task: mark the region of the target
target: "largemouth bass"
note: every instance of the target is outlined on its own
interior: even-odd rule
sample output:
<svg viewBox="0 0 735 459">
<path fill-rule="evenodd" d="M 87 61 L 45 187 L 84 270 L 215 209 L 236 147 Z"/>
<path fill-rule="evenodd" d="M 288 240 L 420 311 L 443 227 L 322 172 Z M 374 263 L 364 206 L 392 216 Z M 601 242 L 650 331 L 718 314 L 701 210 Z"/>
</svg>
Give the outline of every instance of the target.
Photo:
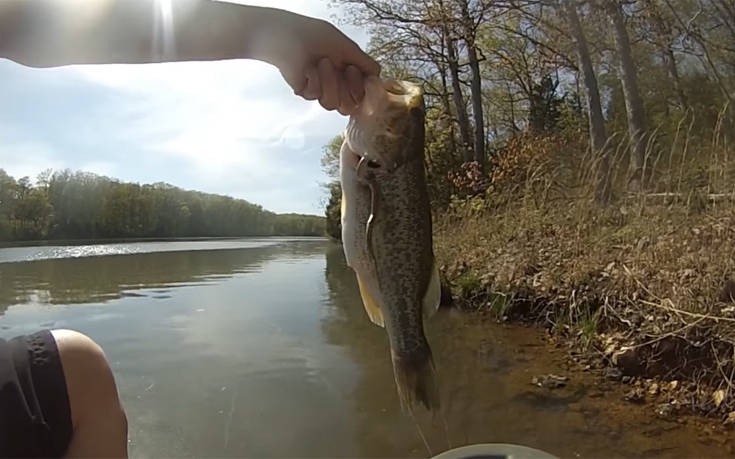
<svg viewBox="0 0 735 459">
<path fill-rule="evenodd" d="M 432 316 L 439 307 L 441 294 L 440 278 L 433 251 L 431 214 L 424 167 L 425 106 L 421 87 L 408 82 L 371 77 L 366 82 L 366 92 L 359 111 L 349 119 L 340 153 L 340 167 L 342 191 L 342 238 L 347 264 L 355 271 L 364 307 L 371 322 L 385 328 L 388 335 L 395 380 L 402 408 L 411 413 L 418 401 L 430 410 L 439 408 L 439 399 L 434 377 L 434 365 L 431 350 L 424 331 L 424 321 Z"/>
</svg>

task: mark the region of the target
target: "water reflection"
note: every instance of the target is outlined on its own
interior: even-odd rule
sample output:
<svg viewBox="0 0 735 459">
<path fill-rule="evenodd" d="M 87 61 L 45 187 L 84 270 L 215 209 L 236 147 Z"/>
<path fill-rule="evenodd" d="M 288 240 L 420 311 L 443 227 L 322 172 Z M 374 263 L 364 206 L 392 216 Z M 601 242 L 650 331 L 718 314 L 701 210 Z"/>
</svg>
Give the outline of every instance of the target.
<svg viewBox="0 0 735 459">
<path fill-rule="evenodd" d="M 564 358 L 558 353 L 549 353 L 538 332 L 532 329 L 499 327 L 477 315 L 441 310 L 428 324 L 428 333 L 440 374 L 440 390 L 448 427 L 446 433 L 440 418 L 433 420 L 423 412 L 417 413 L 417 419 L 428 439 L 434 454 L 453 446 L 478 443 L 514 443 L 542 449 L 561 457 L 637 457 L 667 454 L 686 456 L 717 454 L 717 446 L 696 444 L 696 431 L 682 429 L 676 423 L 652 419 L 650 414 L 619 403 L 620 395 L 590 398 L 588 389 L 597 382 L 589 375 L 575 376 L 567 387 L 551 391 L 538 388 L 530 384 L 533 375 L 563 372 Z M 400 412 L 390 361 L 387 340 L 384 330 L 371 324 L 362 308 L 353 272 L 347 268 L 340 246 L 334 245 L 327 249 L 325 275 L 330 297 L 330 312 L 321 323 L 325 337 L 329 342 L 343 347 L 348 356 L 357 364 L 358 378 L 350 398 L 354 406 L 353 416 L 359 433 L 356 439 L 361 456 L 425 457 L 427 453 L 411 419 Z"/>
<path fill-rule="evenodd" d="M 144 296 L 159 299 L 169 299 L 169 287 L 218 282 L 239 273 L 258 272 L 263 263 L 275 257 L 297 259 L 306 255 L 314 255 L 315 246 L 312 240 L 277 244 L 270 243 L 265 246 L 234 250 L 211 250 L 165 251 L 124 255 L 50 259 L 10 263 L 0 263 L 0 315 L 9 307 L 18 304 L 45 304 L 54 305 L 96 303 L 106 302 L 124 297 Z M 139 250 L 133 243 L 126 251 Z M 155 289 L 148 292 L 140 292 L 144 289 Z"/>
<path fill-rule="evenodd" d="M 383 329 L 372 324 L 363 309 L 354 274 L 347 266 L 341 247 L 335 244 L 327 249 L 325 275 L 330 294 L 331 313 L 325 317 L 322 325 L 326 339 L 331 343 L 343 346 L 348 355 L 358 364 L 359 376 L 352 397 L 360 435 L 357 440 L 361 454 L 367 456 L 402 456 L 425 457 L 427 453 L 413 420 L 402 413 L 394 382 L 387 337 Z M 499 408 L 499 401 L 506 398 L 504 387 L 496 385 L 490 394 L 486 385 L 494 382 L 488 377 L 504 378 L 512 367 L 507 357 L 495 351 L 491 344 L 495 339 L 495 331 L 490 327 L 479 327 L 471 316 L 451 311 L 442 310 L 428 323 L 427 330 L 439 370 L 440 390 L 449 431 L 445 430 L 442 420 L 420 410 L 416 414 L 416 419 L 427 437 L 433 454 L 450 447 L 471 442 L 502 441 L 493 429 L 479 429 L 471 424 L 478 422 L 486 423 L 495 419 L 488 413 Z"/>
<path fill-rule="evenodd" d="M 399 401 L 394 385 L 387 338 L 384 330 L 370 322 L 363 308 L 354 274 L 347 266 L 341 246 L 332 243 L 326 250 L 325 278 L 329 291 L 329 313 L 322 322 L 322 329 L 328 342 L 342 347 L 351 359 L 357 363 L 358 379 L 350 398 L 354 406 L 353 414 L 360 434 L 356 437 L 361 455 L 370 457 L 389 456 L 394 457 L 425 456 L 425 449 L 418 436 L 412 421 L 401 414 Z"/>
</svg>

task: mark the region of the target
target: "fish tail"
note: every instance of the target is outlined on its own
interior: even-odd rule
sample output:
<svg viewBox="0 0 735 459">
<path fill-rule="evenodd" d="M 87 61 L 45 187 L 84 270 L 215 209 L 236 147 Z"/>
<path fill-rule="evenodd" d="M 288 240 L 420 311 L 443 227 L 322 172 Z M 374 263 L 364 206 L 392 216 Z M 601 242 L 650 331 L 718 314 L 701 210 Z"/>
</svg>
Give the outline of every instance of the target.
<svg viewBox="0 0 735 459">
<path fill-rule="evenodd" d="M 440 407 L 440 399 L 435 377 L 435 367 L 430 349 L 426 346 L 426 351 L 404 356 L 392 353 L 392 360 L 395 380 L 403 412 L 412 414 L 415 406 L 420 403 L 428 410 L 434 412 L 438 411 Z"/>
</svg>

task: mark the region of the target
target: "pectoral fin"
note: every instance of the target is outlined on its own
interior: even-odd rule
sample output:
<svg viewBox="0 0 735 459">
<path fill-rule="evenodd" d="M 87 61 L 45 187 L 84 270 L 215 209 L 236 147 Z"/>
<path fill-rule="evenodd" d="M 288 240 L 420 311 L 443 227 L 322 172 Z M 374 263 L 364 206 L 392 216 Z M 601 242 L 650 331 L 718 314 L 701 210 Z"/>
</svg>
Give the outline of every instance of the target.
<svg viewBox="0 0 735 459">
<path fill-rule="evenodd" d="M 384 327 L 384 322 L 381 308 L 379 304 L 375 301 L 374 297 L 371 293 L 366 284 L 361 278 L 359 274 L 357 274 L 357 278 L 360 292 L 365 310 L 371 321 L 375 324 L 381 327 Z"/>
<path fill-rule="evenodd" d="M 441 282 L 436 260 L 433 260 L 431 277 L 425 294 L 423 300 L 423 316 L 427 319 L 433 316 L 439 308 L 441 300 Z"/>
</svg>

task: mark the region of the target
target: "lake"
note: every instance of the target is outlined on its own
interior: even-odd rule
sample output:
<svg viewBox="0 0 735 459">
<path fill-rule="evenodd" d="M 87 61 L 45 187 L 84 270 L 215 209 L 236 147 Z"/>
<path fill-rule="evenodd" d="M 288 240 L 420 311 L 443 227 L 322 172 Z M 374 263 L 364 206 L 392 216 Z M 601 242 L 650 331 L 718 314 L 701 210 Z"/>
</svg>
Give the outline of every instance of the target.
<svg viewBox="0 0 735 459">
<path fill-rule="evenodd" d="M 254 238 L 238 239 L 0 248 L 0 336 L 7 338 L 42 328 L 71 328 L 87 334 L 103 347 L 111 364 L 129 420 L 130 457 L 407 457 L 426 457 L 428 453 L 416 430 L 420 424 L 434 454 L 464 444 L 486 442 L 520 443 L 566 457 L 715 456 L 724 454 L 720 444 L 679 423 L 655 419 L 643 408 L 623 404 L 615 387 L 601 393 L 591 377 L 574 376 L 566 387 L 551 391 L 530 385 L 533 375 L 566 372 L 564 352 L 550 348 L 540 330 L 498 325 L 478 314 L 443 309 L 429 322 L 429 334 L 439 369 L 446 423 L 419 412 L 415 421 L 401 413 L 392 375 L 386 333 L 369 321 L 362 307 L 355 279 L 338 244 L 320 238 Z"/>
</svg>

